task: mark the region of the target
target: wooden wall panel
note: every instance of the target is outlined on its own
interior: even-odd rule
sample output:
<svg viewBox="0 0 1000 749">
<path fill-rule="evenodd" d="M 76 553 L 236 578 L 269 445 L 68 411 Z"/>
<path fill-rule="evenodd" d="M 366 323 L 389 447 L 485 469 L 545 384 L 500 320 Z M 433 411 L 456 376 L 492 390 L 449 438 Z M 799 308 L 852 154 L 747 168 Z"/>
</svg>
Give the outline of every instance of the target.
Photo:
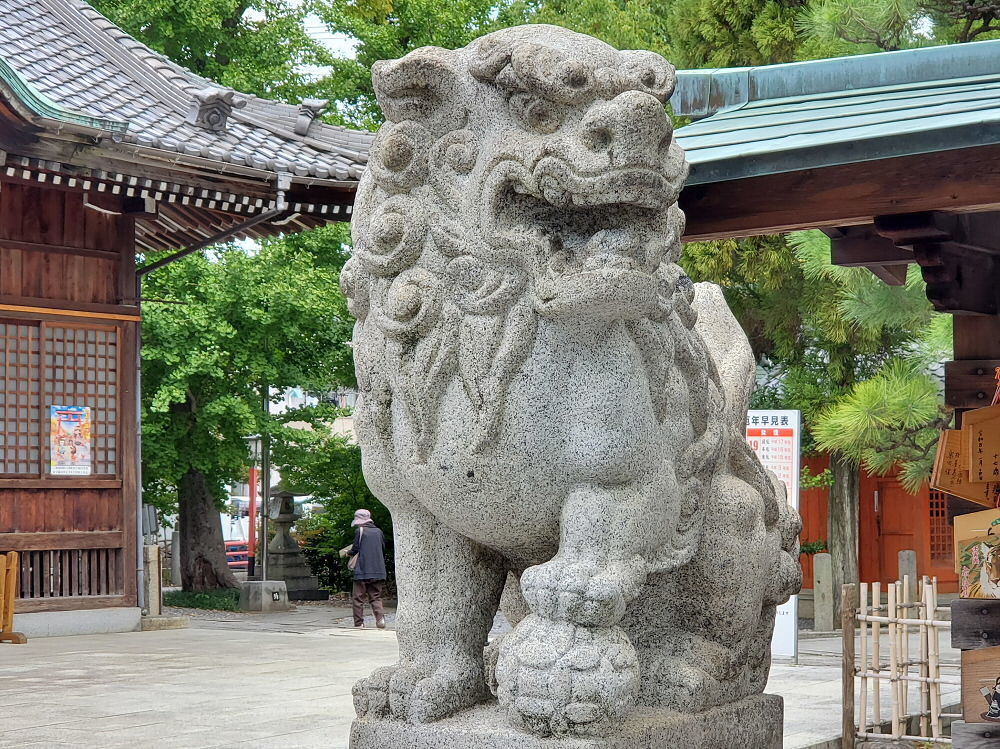
<svg viewBox="0 0 1000 749">
<path fill-rule="evenodd" d="M 132 236 L 132 220 L 126 217 L 111 215 L 85 208 L 83 193 L 5 182 L 0 190 L 0 295 L 84 303 L 116 304 L 119 300 L 119 255 L 123 235 Z M 74 249 L 84 250 L 86 254 L 73 254 Z"/>
<path fill-rule="evenodd" d="M 102 531 L 123 530 L 123 512 L 122 493 L 120 489 L 98 489 L 55 488 L 41 489 L 0 490 L 0 533 L 38 533 Z"/>
</svg>

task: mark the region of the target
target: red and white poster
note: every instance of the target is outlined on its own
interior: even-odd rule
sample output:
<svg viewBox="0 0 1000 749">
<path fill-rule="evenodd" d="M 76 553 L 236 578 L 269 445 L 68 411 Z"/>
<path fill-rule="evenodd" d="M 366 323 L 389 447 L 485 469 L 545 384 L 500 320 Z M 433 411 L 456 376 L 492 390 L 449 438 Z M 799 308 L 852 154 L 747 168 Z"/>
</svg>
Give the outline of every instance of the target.
<svg viewBox="0 0 1000 749">
<path fill-rule="evenodd" d="M 66 476 L 89 476 L 92 470 L 91 457 L 91 408 L 81 406 L 60 406 L 52 405 L 50 409 L 50 474 Z"/>
<path fill-rule="evenodd" d="M 799 481 L 801 473 L 800 439 L 801 433 L 801 412 L 796 410 L 749 410 L 747 416 L 746 437 L 752 449 L 766 468 L 774 472 L 785 485 L 788 503 L 797 510 L 799 506 Z M 797 596 L 792 596 L 788 602 L 778 607 L 772 639 L 772 655 L 797 660 L 798 625 Z"/>
</svg>

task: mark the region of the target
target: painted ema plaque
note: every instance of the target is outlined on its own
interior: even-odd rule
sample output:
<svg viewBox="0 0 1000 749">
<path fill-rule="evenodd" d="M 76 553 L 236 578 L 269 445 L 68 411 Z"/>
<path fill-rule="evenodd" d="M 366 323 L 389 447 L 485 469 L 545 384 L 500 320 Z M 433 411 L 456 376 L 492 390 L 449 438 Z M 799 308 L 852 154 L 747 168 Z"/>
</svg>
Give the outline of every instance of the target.
<svg viewBox="0 0 1000 749">
<path fill-rule="evenodd" d="M 89 476 L 92 472 L 91 449 L 91 411 L 90 407 L 74 406 L 54 406 L 50 406 L 50 474 L 65 476 Z"/>
<path fill-rule="evenodd" d="M 785 485 L 788 503 L 797 510 L 799 506 L 799 481 L 801 470 L 800 445 L 801 423 L 800 410 L 750 410 L 747 415 L 746 436 L 751 448 L 766 468 L 774 473 Z M 797 604 L 797 595 L 793 595 L 786 604 L 778 605 L 771 647 L 773 655 L 797 660 L 798 623 Z"/>
</svg>

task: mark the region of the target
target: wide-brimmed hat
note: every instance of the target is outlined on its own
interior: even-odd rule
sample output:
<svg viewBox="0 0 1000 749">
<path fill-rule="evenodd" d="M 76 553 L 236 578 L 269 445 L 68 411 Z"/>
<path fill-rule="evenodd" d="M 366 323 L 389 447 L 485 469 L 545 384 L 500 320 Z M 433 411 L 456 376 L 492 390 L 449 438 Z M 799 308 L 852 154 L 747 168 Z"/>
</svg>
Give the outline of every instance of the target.
<svg viewBox="0 0 1000 749">
<path fill-rule="evenodd" d="M 360 509 L 355 512 L 353 521 L 352 522 L 352 527 L 364 524 L 372 521 L 372 519 L 370 511 L 366 509 Z"/>
</svg>

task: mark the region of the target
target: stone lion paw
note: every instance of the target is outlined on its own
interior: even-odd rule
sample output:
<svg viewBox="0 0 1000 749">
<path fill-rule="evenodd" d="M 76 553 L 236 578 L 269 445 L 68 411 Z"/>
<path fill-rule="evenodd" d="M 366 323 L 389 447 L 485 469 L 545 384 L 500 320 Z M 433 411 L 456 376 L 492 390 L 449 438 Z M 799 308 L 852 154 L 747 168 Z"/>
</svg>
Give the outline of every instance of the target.
<svg viewBox="0 0 1000 749">
<path fill-rule="evenodd" d="M 355 708 L 359 717 L 391 717 L 413 723 L 425 723 L 439 720 L 483 700 L 488 695 L 482 665 L 470 661 L 466 663 L 451 661 L 435 667 L 416 665 L 400 665 L 379 669 L 370 676 L 356 683 L 353 690 Z"/>
<path fill-rule="evenodd" d="M 612 567 L 602 567 L 591 561 L 571 561 L 554 559 L 543 564 L 528 568 L 522 575 L 521 586 L 526 601 L 533 612 L 547 619 L 570 622 L 589 627 L 609 627 L 618 623 L 624 615 L 630 597 L 628 588 L 633 587 L 631 577 L 625 570 Z"/>
<path fill-rule="evenodd" d="M 603 736 L 609 734 L 623 722 L 636 703 L 639 689 L 639 668 L 636 652 L 621 628 L 592 629 L 565 622 L 553 622 L 531 614 L 503 639 L 496 668 L 497 698 L 514 725 L 537 735 Z"/>
<path fill-rule="evenodd" d="M 353 700 L 356 713 L 359 718 L 369 717 L 376 718 L 388 717 L 389 713 L 389 685 L 391 677 L 401 667 L 397 665 L 378 669 L 369 676 L 362 679 L 355 683 L 352 689 Z"/>
</svg>

